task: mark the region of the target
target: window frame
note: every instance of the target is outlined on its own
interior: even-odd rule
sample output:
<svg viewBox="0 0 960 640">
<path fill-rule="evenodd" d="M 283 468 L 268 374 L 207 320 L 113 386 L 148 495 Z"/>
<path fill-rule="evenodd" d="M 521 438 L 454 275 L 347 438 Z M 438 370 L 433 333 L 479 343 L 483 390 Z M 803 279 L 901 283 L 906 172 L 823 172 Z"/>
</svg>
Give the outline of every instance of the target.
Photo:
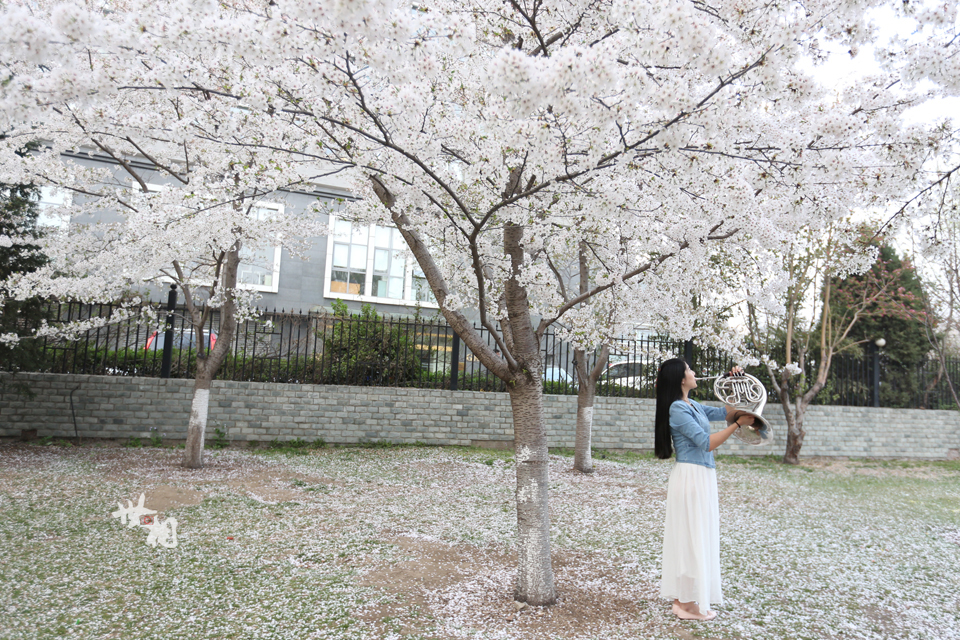
<svg viewBox="0 0 960 640">
<path fill-rule="evenodd" d="M 392 298 L 373 295 L 373 286 L 375 257 L 377 248 L 376 239 L 376 230 L 377 226 L 390 229 L 392 234 L 395 226 L 371 224 L 364 226 L 366 233 L 366 252 L 363 291 L 370 293 L 357 294 L 331 291 L 333 266 L 334 244 L 344 244 L 344 238 L 338 238 L 335 231 L 337 220 L 351 223 L 351 232 L 358 223 L 331 214 L 329 218 L 329 227 L 331 231 L 327 238 L 323 293 L 324 299 L 338 299 L 361 302 L 413 307 L 440 308 L 434 300 L 418 300 L 407 297 L 399 298 Z M 394 253 L 405 253 L 404 262 L 403 290 L 404 296 L 416 296 L 413 286 L 414 271 L 418 265 L 405 246 L 401 249 L 388 249 Z M 395 257 L 391 255 L 391 260 Z"/>
<path fill-rule="evenodd" d="M 282 245 L 273 245 L 273 250 L 272 285 L 263 285 L 241 282 L 240 277 L 240 269 L 244 263 L 241 258 L 240 266 L 237 276 L 237 289 L 252 290 L 267 293 L 279 293 L 280 266 L 282 249 Z M 284 210 L 284 205 L 280 203 L 258 201 L 250 209 L 272 209 L 275 213 L 281 216 Z M 269 260 L 269 247 L 263 250 L 268 254 Z M 241 247 L 241 255 L 243 251 L 243 247 Z M 258 265 L 248 265 L 251 266 L 260 266 Z"/>
</svg>

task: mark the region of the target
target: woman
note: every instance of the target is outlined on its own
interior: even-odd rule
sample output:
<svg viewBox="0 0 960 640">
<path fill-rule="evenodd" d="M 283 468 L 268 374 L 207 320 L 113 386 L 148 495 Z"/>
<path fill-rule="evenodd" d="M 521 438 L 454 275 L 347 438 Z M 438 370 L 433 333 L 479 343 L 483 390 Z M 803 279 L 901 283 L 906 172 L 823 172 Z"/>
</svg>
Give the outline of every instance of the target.
<svg viewBox="0 0 960 640">
<path fill-rule="evenodd" d="M 662 567 L 661 597 L 673 600 L 672 612 L 682 620 L 713 620 L 717 613 L 708 609 L 711 602 L 722 605 L 722 597 L 719 556 L 719 512 L 715 465 L 712 452 L 729 438 L 739 426 L 752 424 L 754 417 L 729 407 L 723 408 L 704 406 L 688 398 L 689 391 L 697 387 L 694 371 L 680 358 L 665 361 L 658 372 L 655 426 L 655 451 L 658 458 L 668 459 L 676 449 L 677 461 L 671 473 L 668 485 Z M 709 422 L 725 420 L 729 424 L 722 430 L 711 435 Z"/>
</svg>

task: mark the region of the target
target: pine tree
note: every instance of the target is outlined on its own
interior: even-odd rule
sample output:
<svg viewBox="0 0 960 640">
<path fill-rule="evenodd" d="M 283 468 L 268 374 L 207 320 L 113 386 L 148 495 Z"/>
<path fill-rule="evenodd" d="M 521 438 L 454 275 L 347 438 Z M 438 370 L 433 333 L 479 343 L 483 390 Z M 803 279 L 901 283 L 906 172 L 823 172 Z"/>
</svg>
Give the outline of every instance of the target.
<svg viewBox="0 0 960 640">
<path fill-rule="evenodd" d="M 8 246 L 0 246 L 0 335 L 15 334 L 22 337 L 28 337 L 46 315 L 43 299 L 35 298 L 21 301 L 13 299 L 2 285 L 10 276 L 34 271 L 46 263 L 47 259 L 41 252 L 38 244 L 28 243 L 15 243 Z M 33 185 L 20 185 L 0 184 L 0 235 L 23 239 L 39 239 L 41 232 L 37 227 L 39 190 Z M 34 371 L 42 367 L 43 353 L 41 346 L 36 340 L 27 339 L 16 342 L 0 342 L 0 371 L 15 373 L 19 371 Z M 8 386 L 21 393 L 29 394 L 29 388 L 7 375 L 0 378 L 0 390 Z"/>
<path fill-rule="evenodd" d="M 930 350 L 923 323 L 923 292 L 921 282 L 909 259 L 901 259 L 891 246 L 882 245 L 877 260 L 867 273 L 848 277 L 836 286 L 833 305 L 836 312 L 843 312 L 848 296 L 856 297 L 858 291 L 878 281 L 885 281 L 892 277 L 896 280 L 896 298 L 874 303 L 852 329 L 850 339 L 868 346 L 863 355 L 868 358 L 872 352 L 870 347 L 879 337 L 886 341 L 881 354 L 881 378 L 880 397 L 881 407 L 912 407 L 919 390 L 918 369 L 925 362 Z"/>
</svg>

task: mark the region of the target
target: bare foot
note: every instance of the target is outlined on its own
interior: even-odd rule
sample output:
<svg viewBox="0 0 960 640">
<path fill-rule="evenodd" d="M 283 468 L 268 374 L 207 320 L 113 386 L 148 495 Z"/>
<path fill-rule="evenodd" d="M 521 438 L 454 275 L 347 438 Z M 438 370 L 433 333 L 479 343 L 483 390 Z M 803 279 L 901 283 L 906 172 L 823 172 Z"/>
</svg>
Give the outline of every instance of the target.
<svg viewBox="0 0 960 640">
<path fill-rule="evenodd" d="M 672 606 L 672 611 L 680 620 L 685 620 L 709 621 L 717 618 L 717 612 L 709 610 L 705 613 L 701 613 L 696 603 L 674 603 Z"/>
</svg>

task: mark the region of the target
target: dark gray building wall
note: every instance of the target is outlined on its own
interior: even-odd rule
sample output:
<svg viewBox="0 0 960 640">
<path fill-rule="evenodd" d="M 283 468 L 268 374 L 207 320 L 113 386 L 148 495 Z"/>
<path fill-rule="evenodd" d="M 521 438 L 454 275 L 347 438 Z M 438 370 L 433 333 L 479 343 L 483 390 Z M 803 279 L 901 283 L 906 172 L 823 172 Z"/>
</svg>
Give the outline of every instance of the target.
<svg viewBox="0 0 960 640">
<path fill-rule="evenodd" d="M 264 309 L 303 312 L 331 311 L 336 295 L 324 297 L 324 287 L 326 279 L 327 237 L 309 239 L 311 246 L 300 256 L 295 256 L 288 249 L 282 248 L 277 292 L 261 292 L 261 300 L 257 305 Z M 319 185 L 312 191 L 282 191 L 263 199 L 269 202 L 277 202 L 294 211 L 306 211 L 319 200 L 339 208 L 338 203 L 352 199 L 350 192 L 336 186 Z M 112 159 L 101 154 L 73 153 L 66 157 L 82 166 L 97 167 L 113 167 L 113 177 L 110 186 L 125 188 L 132 184 L 132 178 Z M 178 184 L 156 171 L 151 171 L 149 163 L 132 160 L 132 164 L 140 170 L 148 183 L 178 188 Z M 375 306 L 380 313 L 392 315 L 412 315 L 415 311 L 413 306 L 375 302 Z M 166 286 L 146 287 L 145 294 L 152 300 L 159 303 L 167 300 Z M 116 212 L 105 210 L 97 217 L 104 222 L 119 219 Z M 352 311 L 359 311 L 363 303 L 355 301 L 346 301 Z M 74 202 L 82 202 L 84 195 L 74 195 Z M 323 213 L 320 218 L 322 222 L 329 223 L 329 217 Z"/>
</svg>

